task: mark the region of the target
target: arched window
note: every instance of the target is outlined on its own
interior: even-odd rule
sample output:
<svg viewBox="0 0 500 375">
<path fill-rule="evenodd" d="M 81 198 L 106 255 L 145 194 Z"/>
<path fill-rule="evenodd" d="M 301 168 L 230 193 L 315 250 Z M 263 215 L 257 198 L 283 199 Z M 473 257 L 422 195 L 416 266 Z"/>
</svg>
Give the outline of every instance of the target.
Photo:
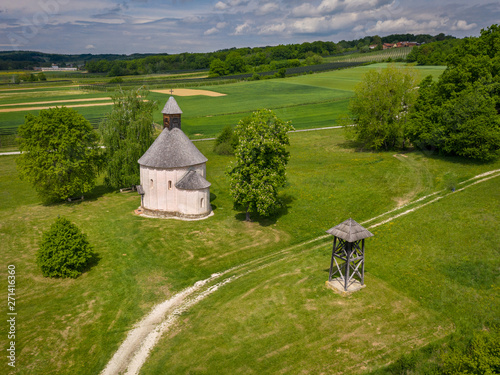
<svg viewBox="0 0 500 375">
<path fill-rule="evenodd" d="M 168 181 L 168 190 L 171 190 L 172 188 L 172 181 Z"/>
<path fill-rule="evenodd" d="M 201 208 L 204 208 L 205 200 L 204 198 L 201 198 L 200 205 Z"/>
</svg>

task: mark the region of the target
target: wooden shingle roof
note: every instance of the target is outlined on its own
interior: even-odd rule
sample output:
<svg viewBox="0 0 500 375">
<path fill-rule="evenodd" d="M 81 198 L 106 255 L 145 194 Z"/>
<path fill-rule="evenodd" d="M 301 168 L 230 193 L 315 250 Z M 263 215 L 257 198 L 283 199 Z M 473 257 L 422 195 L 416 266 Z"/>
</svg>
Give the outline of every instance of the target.
<svg viewBox="0 0 500 375">
<path fill-rule="evenodd" d="M 195 190 L 204 189 L 210 187 L 211 183 L 207 181 L 204 177 L 195 171 L 194 170 L 190 170 L 175 184 L 176 188 L 186 190 Z"/>
<path fill-rule="evenodd" d="M 198 165 L 204 163 L 208 160 L 196 147 L 180 128 L 167 129 L 166 127 L 150 147 L 137 162 L 142 166 L 157 168 L 180 168 Z"/>
<path fill-rule="evenodd" d="M 335 236 L 340 238 L 348 242 L 354 242 L 366 238 L 373 236 L 373 234 L 363 227 L 358 223 L 351 218 L 326 231 L 328 233 Z"/>
<path fill-rule="evenodd" d="M 166 103 L 162 111 L 163 114 L 181 114 L 183 113 L 179 106 L 174 98 L 174 97 L 171 96 Z"/>
</svg>

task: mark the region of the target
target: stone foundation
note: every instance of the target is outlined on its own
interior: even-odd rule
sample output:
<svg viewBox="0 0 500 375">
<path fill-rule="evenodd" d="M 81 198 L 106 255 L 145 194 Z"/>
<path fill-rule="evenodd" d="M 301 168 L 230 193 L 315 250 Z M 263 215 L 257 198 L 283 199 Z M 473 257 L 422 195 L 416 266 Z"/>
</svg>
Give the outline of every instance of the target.
<svg viewBox="0 0 500 375">
<path fill-rule="evenodd" d="M 147 209 L 143 207 L 139 207 L 135 212 L 137 214 L 146 217 L 150 218 L 171 219 L 175 219 L 188 221 L 197 220 L 201 220 L 205 219 L 214 215 L 213 211 L 211 210 L 203 214 L 196 214 L 198 215 L 190 214 L 185 214 L 178 212 L 170 212 L 166 211 L 154 210 Z"/>
<path fill-rule="evenodd" d="M 343 296 L 346 296 L 358 291 L 367 286 L 365 284 L 361 284 L 358 280 L 354 280 L 348 287 L 346 292 L 346 290 L 344 290 L 343 280 L 341 280 L 337 278 L 335 278 L 330 281 L 326 281 L 326 286 L 330 289 Z"/>
</svg>

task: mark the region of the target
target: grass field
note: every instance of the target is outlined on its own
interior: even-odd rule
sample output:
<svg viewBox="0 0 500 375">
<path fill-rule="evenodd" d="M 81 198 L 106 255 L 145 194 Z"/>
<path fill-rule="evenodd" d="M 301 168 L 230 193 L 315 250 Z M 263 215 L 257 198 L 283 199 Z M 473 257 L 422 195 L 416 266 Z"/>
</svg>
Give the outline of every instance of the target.
<svg viewBox="0 0 500 375">
<path fill-rule="evenodd" d="M 290 78 L 237 83 L 218 86 L 204 86 L 203 89 L 228 94 L 223 97 L 211 97 L 197 96 L 176 98 L 183 111 L 183 129 L 189 136 L 202 138 L 215 136 L 227 125 L 235 125 L 240 119 L 261 108 L 274 109 L 281 118 L 292 121 L 296 129 L 303 129 L 335 125 L 339 116 L 346 113 L 347 104 L 355 84 L 359 82 L 363 73 L 370 69 L 382 68 L 388 64 L 382 63 L 369 66 Z M 57 101 L 54 105 L 68 105 L 95 104 L 96 106 L 75 108 L 81 113 L 95 126 L 112 108 L 108 105 L 104 105 L 99 101 L 88 101 L 93 98 L 99 99 L 110 96 L 110 93 L 97 93 L 80 90 L 76 87 L 37 87 L 25 90 L 5 89 L 0 90 L 0 110 L 16 109 L 16 112 L 0 112 L 0 134 L 9 134 L 15 132 L 18 126 L 24 122 L 24 116 L 28 113 L 38 114 L 38 110 L 20 111 L 18 109 L 33 107 L 32 102 L 49 101 Z M 168 98 L 168 94 L 151 93 L 150 98 L 159 101 L 159 107 L 154 116 L 156 122 L 161 123 L 161 109 Z M 421 73 L 422 78 L 429 74 L 437 76 L 443 71 L 443 67 L 416 67 Z M 82 102 L 60 102 L 64 100 L 82 100 Z"/>
<path fill-rule="evenodd" d="M 484 172 L 500 169 L 500 162 L 481 164 L 414 152 L 402 156 L 387 152 L 373 153 L 355 152 L 345 140 L 341 129 L 291 134 L 291 158 L 287 172 L 289 182 L 281 194 L 286 206 L 275 218 L 244 223 L 244 214 L 233 209 L 224 172 L 233 157 L 214 155 L 212 142 L 199 142 L 195 145 L 208 157 L 207 177 L 210 182 L 214 217 L 198 222 L 147 219 L 133 215 L 141 200 L 136 193 L 118 193 L 99 186 L 82 202 L 43 206 L 31 187 L 18 180 L 14 156 L 0 156 L 0 234 L 2 250 L 0 277 L 6 281 L 8 264 L 16 265 L 17 303 L 17 368 L 12 374 L 99 374 L 132 327 L 157 304 L 212 274 L 246 263 L 251 264 L 226 274 L 235 277 L 211 295 L 178 316 L 177 324 L 165 334 L 144 366 L 142 374 L 189 373 L 359 373 L 375 371 L 426 345 L 446 342 L 450 334 L 462 334 L 479 329 L 500 316 L 499 281 L 500 206 L 499 176 L 472 186 L 467 180 Z M 331 238 L 321 238 L 329 228 L 350 217 L 362 222 L 438 191 L 442 199 L 371 230 L 376 236 L 367 240 L 366 288 L 346 299 L 324 288 L 330 256 Z M 101 260 L 77 280 L 43 279 L 34 261 L 42 232 L 48 229 L 58 215 L 66 216 L 87 234 Z M 305 83 L 298 78 L 282 83 L 300 88 L 288 99 L 298 104 Z M 184 112 L 203 104 L 195 97 L 179 102 Z M 469 184 L 466 190 L 450 193 L 449 181 Z M 0 345 L 5 348 L 7 324 L 0 325 Z M 248 87 L 256 92 L 258 88 L 244 83 L 233 88 L 242 92 Z M 0 362 L 0 373 L 9 373 L 5 360 Z M 6 289 L 0 294 L 6 301 Z"/>
</svg>

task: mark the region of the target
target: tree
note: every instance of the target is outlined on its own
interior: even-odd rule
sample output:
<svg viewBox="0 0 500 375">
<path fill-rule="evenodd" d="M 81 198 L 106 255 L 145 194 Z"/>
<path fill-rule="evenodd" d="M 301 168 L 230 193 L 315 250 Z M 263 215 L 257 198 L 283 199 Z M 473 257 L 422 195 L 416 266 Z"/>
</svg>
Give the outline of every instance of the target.
<svg viewBox="0 0 500 375">
<path fill-rule="evenodd" d="M 272 110 L 263 109 L 255 112 L 248 118 L 240 120 L 235 130 L 239 143 L 236 149 L 236 163 L 228 172 L 230 179 L 230 193 L 237 207 L 242 207 L 246 212 L 246 220 L 250 222 L 250 213 L 255 212 L 263 216 L 271 216 L 280 205 L 278 198 L 278 189 L 286 184 L 286 166 L 290 156 L 285 147 L 290 144 L 287 132 L 293 129 L 290 123 L 279 119 Z"/>
<path fill-rule="evenodd" d="M 209 77 L 216 77 L 223 76 L 227 74 L 227 71 L 226 66 L 224 62 L 218 58 L 216 58 L 212 60 L 210 64 Z"/>
<path fill-rule="evenodd" d="M 238 144 L 238 139 L 231 125 L 227 125 L 222 131 L 216 139 L 215 142 L 213 151 L 220 155 L 233 155 Z"/>
<path fill-rule="evenodd" d="M 25 122 L 18 129 L 19 148 L 22 153 L 16 160 L 20 177 L 31 183 L 41 198 L 47 202 L 59 199 L 63 200 L 72 196 L 90 191 L 94 187 L 100 164 L 100 150 L 98 146 L 98 136 L 90 124 L 83 116 L 73 109 L 62 107 L 41 110 L 38 116 L 28 114 L 25 118 Z"/>
<path fill-rule="evenodd" d="M 242 73 L 246 71 L 246 65 L 244 60 L 242 56 L 238 53 L 234 51 L 230 52 L 226 58 L 225 63 L 226 74 L 233 74 Z"/>
<path fill-rule="evenodd" d="M 395 66 L 390 66 L 380 71 L 371 70 L 366 73 L 362 80 L 355 88 L 355 94 L 348 106 L 353 118 L 348 121 L 356 125 L 346 127 L 348 136 L 368 148 L 377 150 L 382 148 L 386 150 L 394 148 L 398 145 L 405 146 L 405 130 L 408 112 L 416 100 L 417 94 L 417 75 L 415 71 L 408 68 L 399 68 Z"/>
<path fill-rule="evenodd" d="M 500 26 L 493 25 L 482 31 L 480 38 L 468 38 L 456 46 L 449 55 L 447 68 L 435 83 L 429 76 L 422 82 L 415 108 L 409 119 L 408 137 L 416 146 L 425 149 L 435 149 L 444 154 L 461 156 L 485 161 L 497 158 L 500 154 Z"/>
<path fill-rule="evenodd" d="M 120 90 L 113 98 L 114 105 L 112 110 L 102 122 L 99 128 L 105 148 L 105 184 L 117 188 L 139 184 L 140 181 L 138 159 L 144 154 L 154 141 L 153 110 L 157 108 L 157 102 L 144 100 L 150 92 L 142 89 L 126 91 Z"/>
<path fill-rule="evenodd" d="M 58 217 L 55 222 L 51 225 L 50 229 L 43 234 L 41 245 L 37 252 L 37 263 L 41 269 L 43 276 L 48 277 L 76 278 L 81 274 L 95 256 L 92 246 L 89 243 L 85 234 L 81 232 L 79 228 L 68 220 L 62 217 Z"/>
</svg>

